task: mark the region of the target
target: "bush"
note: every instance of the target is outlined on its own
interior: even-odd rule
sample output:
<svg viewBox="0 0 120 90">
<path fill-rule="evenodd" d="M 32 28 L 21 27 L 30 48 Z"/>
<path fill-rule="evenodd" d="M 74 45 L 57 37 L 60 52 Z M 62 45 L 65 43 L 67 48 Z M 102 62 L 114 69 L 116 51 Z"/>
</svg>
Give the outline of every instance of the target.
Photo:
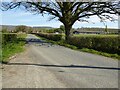
<svg viewBox="0 0 120 90">
<path fill-rule="evenodd" d="M 60 34 L 46 34 L 40 33 L 36 33 L 37 36 L 39 36 L 49 39 L 49 40 L 58 41 L 62 39 L 62 35 Z"/>
<path fill-rule="evenodd" d="M 2 45 L 6 45 L 8 43 L 15 42 L 17 39 L 17 35 L 15 34 L 2 34 Z"/>
<path fill-rule="evenodd" d="M 82 36 L 84 37 L 70 37 L 68 41 L 69 44 L 77 46 L 79 48 L 85 48 L 94 49 L 100 51 L 111 53 L 115 53 L 120 54 L 119 51 L 120 53 L 120 48 L 119 47 L 120 43 L 119 40 L 120 42 L 120 37 L 86 37 Z"/>
<path fill-rule="evenodd" d="M 69 44 L 77 46 L 79 48 L 84 48 L 82 47 L 87 48 L 92 48 L 92 39 L 88 37 L 78 37 L 80 38 L 76 37 L 70 37 L 68 41 Z"/>
<path fill-rule="evenodd" d="M 101 37 L 97 37 L 93 39 L 93 49 L 95 49 L 101 51 L 112 53 L 118 53 L 119 49 L 119 45 L 120 45 L 118 41 L 119 41 L 117 37 L 103 37 L 99 38 Z"/>
</svg>

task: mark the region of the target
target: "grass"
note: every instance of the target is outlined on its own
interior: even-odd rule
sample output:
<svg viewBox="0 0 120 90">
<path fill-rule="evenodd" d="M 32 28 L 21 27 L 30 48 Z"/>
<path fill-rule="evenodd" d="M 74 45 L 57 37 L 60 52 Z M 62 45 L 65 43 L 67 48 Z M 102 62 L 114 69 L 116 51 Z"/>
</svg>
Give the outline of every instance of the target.
<svg viewBox="0 0 120 90">
<path fill-rule="evenodd" d="M 104 56 L 116 59 L 120 60 L 120 56 L 117 54 L 113 54 L 102 52 L 96 50 L 85 48 L 79 50 L 81 51 L 91 53 Z"/>
<path fill-rule="evenodd" d="M 83 37 L 118 37 L 120 35 L 115 34 L 117 35 L 113 34 L 74 34 L 73 36 L 81 37 L 85 36 Z"/>
<path fill-rule="evenodd" d="M 16 41 L 9 43 L 5 44 L 7 45 L 2 46 L 2 63 L 8 63 L 9 61 L 9 57 L 10 57 L 16 54 L 16 53 L 20 53 L 20 52 L 24 51 L 25 40 L 26 34 L 17 34 L 17 41 Z"/>
<path fill-rule="evenodd" d="M 86 48 L 79 49 L 79 48 L 73 45 L 67 44 L 63 39 L 60 41 L 55 41 L 49 40 L 45 38 L 41 37 L 38 38 L 42 38 L 40 39 L 45 40 L 48 42 L 52 42 L 51 43 L 63 46 L 70 48 L 74 50 L 85 52 L 91 53 L 94 54 L 101 55 L 106 57 L 110 57 L 111 58 L 120 60 L 120 55 L 116 54 L 112 54 L 108 53 L 95 50 Z M 112 35 L 115 36 L 117 35 Z M 86 36 L 87 36 L 87 35 L 86 34 Z M 89 36 L 89 35 L 88 34 L 88 36 Z M 91 34 L 91 36 L 92 36 L 92 35 Z"/>
</svg>

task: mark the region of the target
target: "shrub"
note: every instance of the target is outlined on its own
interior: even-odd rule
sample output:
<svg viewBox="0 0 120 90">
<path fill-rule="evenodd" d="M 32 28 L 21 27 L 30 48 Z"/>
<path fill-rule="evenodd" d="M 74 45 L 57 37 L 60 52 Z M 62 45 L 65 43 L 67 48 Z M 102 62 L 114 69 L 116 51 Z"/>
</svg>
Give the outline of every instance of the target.
<svg viewBox="0 0 120 90">
<path fill-rule="evenodd" d="M 95 49 L 101 51 L 112 53 L 118 53 L 119 49 L 119 42 L 117 41 L 119 41 L 117 37 L 95 37 L 97 38 L 93 38 L 93 49 Z"/>
<path fill-rule="evenodd" d="M 1 47 L 2 51 L 2 59 L 0 60 L 0 64 L 1 62 L 4 63 L 8 63 L 9 59 L 10 61 L 9 57 L 10 57 L 16 53 L 22 52 L 24 49 L 23 45 L 24 46 L 25 45 L 25 41 L 21 40 L 22 39 L 20 38 L 25 39 L 26 35 L 27 34 L 9 34 L 11 33 L 5 34 L 3 32 L 2 37 L 2 49 Z"/>
<path fill-rule="evenodd" d="M 46 34 L 40 33 L 36 33 L 36 35 L 46 38 L 50 40 L 57 41 L 61 40 L 62 36 L 61 34 Z"/>
<path fill-rule="evenodd" d="M 69 44 L 77 46 L 79 48 L 86 48 L 93 49 L 105 52 L 112 53 L 116 53 L 120 54 L 119 51 L 120 53 L 120 48 L 119 47 L 120 43 L 119 40 L 120 42 L 120 37 L 86 37 L 82 36 L 84 37 L 70 37 L 68 41 Z"/>
<path fill-rule="evenodd" d="M 88 37 L 81 37 L 83 38 L 79 37 L 80 38 L 76 37 L 70 37 L 68 42 L 69 44 L 74 45 L 80 48 L 84 48 L 82 47 L 87 48 L 92 48 L 92 39 Z"/>
<path fill-rule="evenodd" d="M 8 43 L 13 42 L 17 40 L 17 35 L 15 34 L 2 34 L 2 44 L 5 45 Z"/>
</svg>

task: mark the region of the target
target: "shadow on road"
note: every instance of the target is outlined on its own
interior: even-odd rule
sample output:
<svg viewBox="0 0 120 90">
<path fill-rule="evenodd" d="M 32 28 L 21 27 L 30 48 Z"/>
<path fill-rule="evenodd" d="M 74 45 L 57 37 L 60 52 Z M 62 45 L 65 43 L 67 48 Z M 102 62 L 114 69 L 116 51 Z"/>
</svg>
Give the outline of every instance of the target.
<svg viewBox="0 0 120 90">
<path fill-rule="evenodd" d="M 29 44 L 36 44 L 43 45 L 47 45 L 52 46 L 54 44 L 44 41 L 45 40 L 41 40 L 36 38 L 28 38 L 27 40 L 26 38 L 26 43 Z"/>
<path fill-rule="evenodd" d="M 26 40 L 29 44 L 29 42 L 40 43 L 45 43 L 45 41 L 35 38 L 36 39 L 32 38 L 29 38 Z"/>
<path fill-rule="evenodd" d="M 39 64 L 25 63 L 9 63 L 6 65 L 33 65 L 38 66 L 51 67 L 57 67 L 70 68 L 88 68 L 97 69 L 101 69 L 114 70 L 120 70 L 120 68 L 108 67 L 102 67 L 94 66 L 90 66 L 76 65 L 49 65 Z"/>
</svg>

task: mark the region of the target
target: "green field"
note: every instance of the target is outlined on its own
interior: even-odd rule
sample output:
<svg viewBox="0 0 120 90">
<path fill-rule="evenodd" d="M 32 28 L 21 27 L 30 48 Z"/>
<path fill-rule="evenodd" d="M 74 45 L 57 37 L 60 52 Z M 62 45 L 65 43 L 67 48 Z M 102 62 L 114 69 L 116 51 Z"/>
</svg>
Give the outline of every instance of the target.
<svg viewBox="0 0 120 90">
<path fill-rule="evenodd" d="M 72 36 L 83 37 L 83 36 L 86 37 L 118 37 L 120 35 L 114 34 L 75 34 Z"/>
<path fill-rule="evenodd" d="M 120 35 L 114 34 L 74 34 L 71 36 L 80 37 L 118 37 Z M 62 33 L 62 38 L 65 39 L 65 35 L 66 34 Z"/>
<path fill-rule="evenodd" d="M 25 40 L 26 34 L 12 34 L 6 33 L 8 34 L 3 33 L 5 34 L 2 34 L 2 57 L 0 61 L 3 63 L 7 63 L 9 61 L 9 57 L 10 57 L 16 54 L 16 53 L 20 53 L 20 52 L 24 51 Z"/>
</svg>

